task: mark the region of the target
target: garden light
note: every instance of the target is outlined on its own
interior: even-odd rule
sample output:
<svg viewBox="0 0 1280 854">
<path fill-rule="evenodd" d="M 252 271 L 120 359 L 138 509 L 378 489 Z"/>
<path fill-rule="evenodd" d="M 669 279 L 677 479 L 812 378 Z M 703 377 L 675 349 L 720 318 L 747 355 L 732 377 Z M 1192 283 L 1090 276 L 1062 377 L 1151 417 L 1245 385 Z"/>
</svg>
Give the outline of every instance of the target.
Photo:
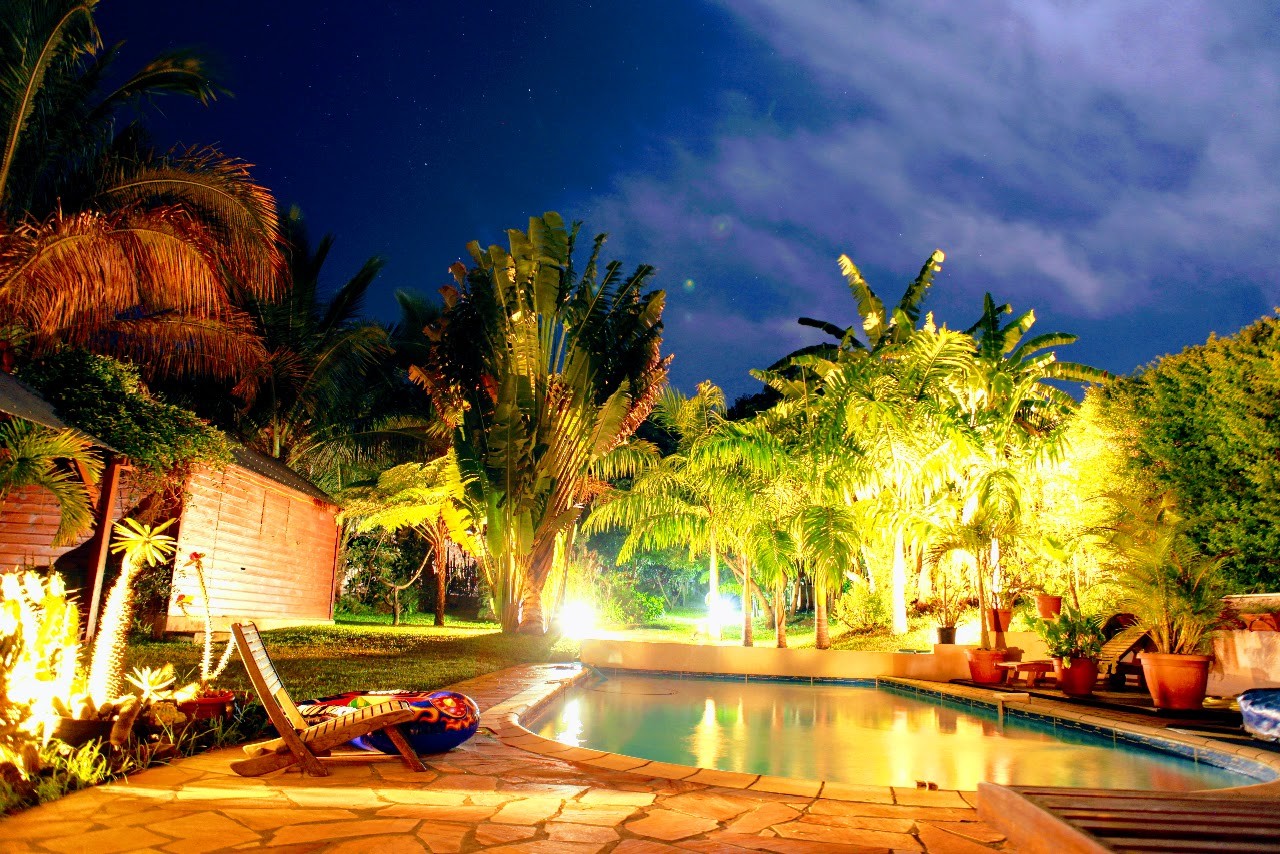
<svg viewBox="0 0 1280 854">
<path fill-rule="evenodd" d="M 562 634 L 573 639 L 582 639 L 593 633 L 597 622 L 597 616 L 594 608 L 591 604 L 580 601 L 573 601 L 565 604 L 561 611 L 559 621 Z"/>
</svg>

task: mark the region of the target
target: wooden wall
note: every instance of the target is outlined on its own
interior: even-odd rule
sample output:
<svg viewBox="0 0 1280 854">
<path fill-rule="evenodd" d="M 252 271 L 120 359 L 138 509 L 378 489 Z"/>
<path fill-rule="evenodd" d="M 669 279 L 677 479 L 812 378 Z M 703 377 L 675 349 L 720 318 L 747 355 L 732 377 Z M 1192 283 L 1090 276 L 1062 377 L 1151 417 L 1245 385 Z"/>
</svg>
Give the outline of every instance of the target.
<svg viewBox="0 0 1280 854">
<path fill-rule="evenodd" d="M 204 624 L 198 582 L 193 572 L 180 570 L 192 551 L 203 553 L 206 578 L 215 627 L 221 630 L 237 619 L 253 619 L 264 627 L 331 621 L 338 532 L 335 506 L 303 494 L 234 464 L 221 471 L 199 470 L 190 481 L 178 538 L 178 566 L 168 617 L 169 631 L 194 631 Z M 193 605 L 185 611 L 175 604 L 177 594 L 184 594 Z"/>
<path fill-rule="evenodd" d="M 78 586 L 86 577 L 92 557 L 89 543 L 93 530 L 86 532 L 70 545 L 54 548 L 52 542 L 59 520 L 58 506 L 47 490 L 31 487 L 25 487 L 10 494 L 0 506 L 0 572 L 53 565 L 62 572 L 70 586 Z M 118 519 L 127 512 L 126 501 L 135 499 L 127 488 L 120 490 L 114 514 Z"/>
</svg>

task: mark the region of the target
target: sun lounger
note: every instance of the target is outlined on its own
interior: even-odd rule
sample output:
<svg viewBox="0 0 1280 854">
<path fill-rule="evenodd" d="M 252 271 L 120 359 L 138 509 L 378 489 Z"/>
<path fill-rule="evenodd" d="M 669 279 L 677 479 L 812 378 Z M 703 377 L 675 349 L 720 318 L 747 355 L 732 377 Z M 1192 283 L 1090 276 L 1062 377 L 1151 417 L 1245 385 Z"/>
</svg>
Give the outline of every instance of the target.
<svg viewBox="0 0 1280 854">
<path fill-rule="evenodd" d="M 327 776 L 329 772 L 317 759 L 336 747 L 355 738 L 380 730 L 384 731 L 398 750 L 406 766 L 415 771 L 424 771 L 425 767 L 408 744 L 399 725 L 415 720 L 420 710 L 403 701 L 392 700 L 352 711 L 339 717 L 309 726 L 285 689 L 266 651 L 256 626 L 249 623 L 231 625 L 232 634 L 251 681 L 280 737 L 270 741 L 245 747 L 251 758 L 231 763 L 232 770 L 243 776 L 257 776 L 296 764 L 300 765 L 304 772 L 317 776 Z"/>
<path fill-rule="evenodd" d="M 1274 853 L 1280 834 L 1280 812 L 1272 800 L 1194 793 L 1004 786 L 983 782 L 978 789 L 978 816 L 1004 833 L 1013 848 L 1025 854 L 1103 854 L 1110 852 L 1229 852 L 1235 854 Z"/>
<path fill-rule="evenodd" d="M 1137 653 L 1150 647 L 1151 643 L 1148 632 L 1136 626 L 1129 626 L 1122 629 L 1103 645 L 1098 659 L 1099 679 L 1105 680 L 1113 687 L 1119 688 L 1124 686 L 1130 677 L 1134 677 L 1137 685 L 1142 686 L 1142 673 L 1141 666 L 1136 660 Z"/>
</svg>

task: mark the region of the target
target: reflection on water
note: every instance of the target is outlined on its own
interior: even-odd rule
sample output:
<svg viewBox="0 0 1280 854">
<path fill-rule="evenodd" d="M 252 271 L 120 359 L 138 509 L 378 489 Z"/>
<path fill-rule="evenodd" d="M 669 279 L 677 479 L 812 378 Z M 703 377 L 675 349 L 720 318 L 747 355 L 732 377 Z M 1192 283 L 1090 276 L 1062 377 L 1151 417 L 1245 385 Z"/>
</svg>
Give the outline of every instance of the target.
<svg viewBox="0 0 1280 854">
<path fill-rule="evenodd" d="M 669 762 L 744 772 L 875 785 L 914 786 L 917 780 L 929 780 L 944 788 L 972 789 L 982 780 L 1006 784 L 1148 789 L 1175 791 L 1241 785 L 1257 781 L 1167 754 L 1113 745 L 1112 740 L 1085 733 L 1062 731 L 1034 722 L 1010 719 L 1000 728 L 994 713 L 869 687 L 662 679 L 638 676 L 610 677 L 607 690 L 572 689 L 564 702 L 551 705 L 530 726 L 536 733 L 569 744 Z"/>
</svg>

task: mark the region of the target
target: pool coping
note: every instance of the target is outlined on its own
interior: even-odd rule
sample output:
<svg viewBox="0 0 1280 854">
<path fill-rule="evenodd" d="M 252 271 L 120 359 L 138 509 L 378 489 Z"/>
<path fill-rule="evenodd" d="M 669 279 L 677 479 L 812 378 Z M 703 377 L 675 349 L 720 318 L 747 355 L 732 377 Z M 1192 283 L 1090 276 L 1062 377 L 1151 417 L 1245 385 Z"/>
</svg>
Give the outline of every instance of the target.
<svg viewBox="0 0 1280 854">
<path fill-rule="evenodd" d="M 1136 746 L 1158 750 L 1248 776 L 1271 775 L 1249 785 L 1196 791 L 1202 794 L 1280 797 L 1280 755 L 1244 744 L 1236 745 L 1208 737 L 1115 719 L 1098 710 L 1079 711 L 1060 701 L 1037 698 L 1023 700 L 1005 699 L 1009 694 L 954 684 L 897 677 L 843 679 L 820 677 L 785 677 L 600 668 L 564 664 L 565 678 L 550 678 L 485 711 L 481 724 L 503 743 L 532 753 L 610 770 L 640 773 L 648 776 L 785 795 L 861 801 L 882 798 L 892 804 L 894 797 L 915 790 L 889 786 L 852 784 L 836 781 L 799 779 L 682 765 L 569 745 L 538 735 L 523 725 L 522 718 L 535 714 L 595 671 L 696 679 L 785 682 L 808 684 L 876 684 L 969 705 L 1002 710 L 1004 714 L 1115 739 Z M 973 790 L 930 789 L 929 792 L 955 792 L 971 796 Z"/>
</svg>

